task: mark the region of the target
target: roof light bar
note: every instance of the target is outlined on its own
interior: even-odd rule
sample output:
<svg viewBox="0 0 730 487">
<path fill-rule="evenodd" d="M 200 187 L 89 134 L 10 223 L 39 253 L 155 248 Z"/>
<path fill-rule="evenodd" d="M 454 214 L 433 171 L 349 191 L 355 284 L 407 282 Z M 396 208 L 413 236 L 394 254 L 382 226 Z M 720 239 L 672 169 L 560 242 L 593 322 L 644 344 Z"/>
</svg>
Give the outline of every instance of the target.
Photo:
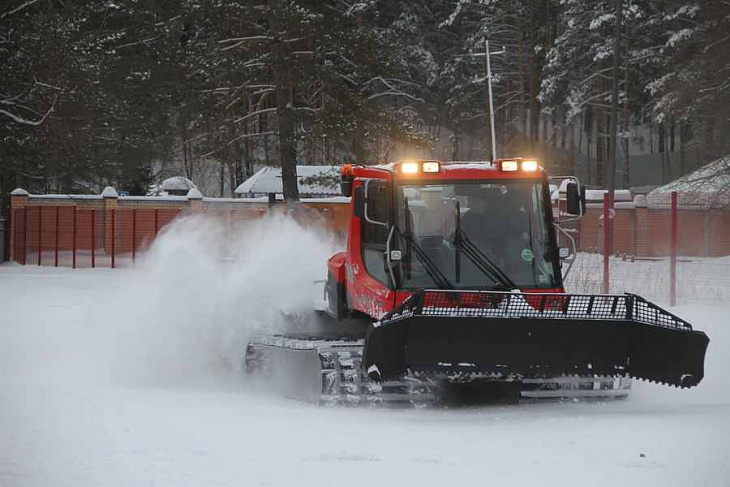
<svg viewBox="0 0 730 487">
<path fill-rule="evenodd" d="M 498 160 L 497 163 L 500 170 L 504 172 L 534 172 L 538 171 L 540 167 L 537 160 L 533 159 L 528 159 L 524 160 L 521 158 Z"/>
<path fill-rule="evenodd" d="M 403 174 L 407 174 L 409 175 L 421 173 L 428 173 L 432 174 L 441 172 L 441 165 L 440 161 L 434 160 L 406 160 L 400 162 L 398 165 L 399 171 Z"/>
</svg>

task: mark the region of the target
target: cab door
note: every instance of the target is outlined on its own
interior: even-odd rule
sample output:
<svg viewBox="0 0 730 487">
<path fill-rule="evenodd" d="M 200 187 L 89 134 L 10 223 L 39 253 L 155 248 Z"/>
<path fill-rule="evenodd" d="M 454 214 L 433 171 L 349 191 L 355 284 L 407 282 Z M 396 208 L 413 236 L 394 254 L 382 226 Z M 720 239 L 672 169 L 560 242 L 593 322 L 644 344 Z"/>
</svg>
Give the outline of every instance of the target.
<svg viewBox="0 0 730 487">
<path fill-rule="evenodd" d="M 348 296 L 350 308 L 366 314 L 377 320 L 393 308 L 395 296 L 385 259 L 386 248 L 391 225 L 391 184 L 385 181 L 371 179 L 358 182 L 354 189 L 354 202 L 348 253 L 347 280 Z M 358 202 L 359 197 L 362 201 Z"/>
</svg>

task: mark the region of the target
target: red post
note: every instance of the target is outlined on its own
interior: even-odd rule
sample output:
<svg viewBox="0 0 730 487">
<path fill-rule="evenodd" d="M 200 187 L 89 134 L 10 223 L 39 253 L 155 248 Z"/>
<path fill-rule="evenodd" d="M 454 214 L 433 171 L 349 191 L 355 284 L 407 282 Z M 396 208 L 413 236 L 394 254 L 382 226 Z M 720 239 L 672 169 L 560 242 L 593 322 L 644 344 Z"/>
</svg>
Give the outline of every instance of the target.
<svg viewBox="0 0 730 487">
<path fill-rule="evenodd" d="M 76 241 L 77 233 L 77 208 L 75 205 L 73 208 L 73 214 L 72 237 L 72 265 L 75 270 L 77 263 L 77 239 Z"/>
<path fill-rule="evenodd" d="M 60 208 L 58 205 L 54 208 L 56 209 L 55 214 L 55 267 L 58 267 L 59 253 L 59 214 Z"/>
<path fill-rule="evenodd" d="M 24 215 L 24 227 L 23 238 L 24 242 L 23 249 L 23 265 L 26 265 L 27 261 L 28 236 L 28 208 L 27 206 L 23 209 Z"/>
<path fill-rule="evenodd" d="M 132 257 L 134 263 L 136 256 L 136 214 L 137 210 L 133 208 L 132 213 Z"/>
<path fill-rule="evenodd" d="M 42 266 L 42 243 L 43 245 L 42 236 L 42 229 L 43 225 L 42 218 L 42 206 L 38 206 L 38 214 L 39 212 L 38 221 L 38 231 L 39 235 L 38 242 L 38 266 Z"/>
<path fill-rule="evenodd" d="M 676 271 L 677 249 L 678 212 L 677 197 L 677 192 L 672 190 L 671 195 L 671 245 L 670 268 L 670 306 L 676 306 Z"/>
<path fill-rule="evenodd" d="M 610 196 L 608 193 L 604 193 L 603 204 L 603 252 L 604 256 L 603 263 L 603 285 L 602 290 L 603 294 L 609 294 L 610 290 L 609 267 L 610 221 Z"/>
<path fill-rule="evenodd" d="M 92 268 L 95 268 L 95 251 L 96 241 L 95 230 L 96 222 L 95 213 L 95 209 L 92 209 L 91 212 L 91 264 Z"/>
<path fill-rule="evenodd" d="M 115 269 L 115 258 L 116 224 L 116 209 L 111 209 L 111 267 Z"/>
<path fill-rule="evenodd" d="M 15 210 L 16 214 L 21 211 L 23 212 L 23 222 L 22 243 L 23 243 L 22 247 L 23 251 L 22 255 L 22 260 L 18 260 L 23 264 L 21 265 L 26 265 L 27 257 L 27 220 L 28 220 L 27 215 L 28 207 L 23 208 Z M 21 219 L 16 216 L 14 220 L 19 223 Z M 20 238 L 16 238 L 15 245 Z M 17 259 L 21 259 L 19 255 Z"/>
<path fill-rule="evenodd" d="M 155 237 L 157 236 L 159 229 L 159 208 L 155 208 L 154 213 L 154 233 Z"/>
<path fill-rule="evenodd" d="M 10 242 L 11 248 L 11 254 L 14 261 L 21 262 L 21 258 L 19 254 L 19 242 L 21 233 L 19 228 L 20 220 L 18 216 L 21 209 L 17 208 L 13 208 L 10 213 L 11 217 L 12 238 Z M 25 232 L 23 230 L 23 238 Z"/>
</svg>

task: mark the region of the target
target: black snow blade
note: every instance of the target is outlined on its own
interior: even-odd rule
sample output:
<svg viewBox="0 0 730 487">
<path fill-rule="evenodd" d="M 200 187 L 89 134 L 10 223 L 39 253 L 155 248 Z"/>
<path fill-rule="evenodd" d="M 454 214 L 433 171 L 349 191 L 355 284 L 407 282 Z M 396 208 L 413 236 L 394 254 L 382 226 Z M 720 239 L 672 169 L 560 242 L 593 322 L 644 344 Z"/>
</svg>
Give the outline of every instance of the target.
<svg viewBox="0 0 730 487">
<path fill-rule="evenodd" d="M 638 296 L 629 294 L 621 295 L 538 294 L 498 292 L 422 290 L 415 293 L 392 312 L 370 326 L 365 342 L 363 364 L 372 380 L 388 380 L 409 371 L 459 380 L 479 378 L 512 379 L 573 375 L 584 376 L 626 376 L 681 387 L 693 387 L 704 377 L 704 359 L 709 340 L 704 332 L 693 330 L 689 323 Z"/>
</svg>

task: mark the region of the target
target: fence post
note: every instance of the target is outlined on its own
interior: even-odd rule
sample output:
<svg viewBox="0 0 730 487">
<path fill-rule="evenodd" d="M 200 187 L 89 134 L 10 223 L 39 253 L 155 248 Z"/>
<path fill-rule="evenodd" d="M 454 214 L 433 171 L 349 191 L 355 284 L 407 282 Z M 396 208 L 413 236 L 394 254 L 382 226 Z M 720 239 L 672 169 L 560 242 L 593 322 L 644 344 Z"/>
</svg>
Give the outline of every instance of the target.
<svg viewBox="0 0 730 487">
<path fill-rule="evenodd" d="M 10 232 L 11 237 L 10 244 L 10 260 L 15 261 L 19 263 L 21 262 L 21 257 L 19 254 L 19 249 L 17 245 L 17 241 L 19 240 L 20 231 L 19 226 L 21 220 L 19 217 L 20 211 L 26 211 L 18 208 L 12 208 L 11 214 L 12 216 Z"/>
<path fill-rule="evenodd" d="M 602 290 L 603 294 L 609 294 L 610 290 L 610 280 L 609 275 L 610 263 L 609 258 L 610 228 L 610 196 L 608 193 L 604 193 L 603 202 L 603 281 Z"/>
<path fill-rule="evenodd" d="M 116 239 L 116 207 L 111 210 L 111 266 L 114 270 L 115 266 L 115 261 Z"/>
<path fill-rule="evenodd" d="M 55 250 L 54 248 L 55 254 L 55 259 L 54 266 L 58 268 L 59 250 L 59 216 L 60 206 L 56 205 L 55 210 Z"/>
<path fill-rule="evenodd" d="M 112 254 L 112 265 L 115 261 L 114 253 L 115 227 L 113 220 L 114 216 L 113 210 L 117 208 L 118 198 L 118 194 L 114 188 L 110 186 L 107 186 L 102 193 L 103 201 L 103 209 L 104 213 L 103 224 L 103 247 L 106 255 Z"/>
<path fill-rule="evenodd" d="M 23 225 L 26 221 L 25 218 L 28 196 L 28 192 L 21 188 L 17 188 L 11 192 L 10 199 L 10 205 L 11 209 L 10 214 L 11 218 L 10 223 L 10 253 L 9 257 L 11 261 L 21 262 L 25 265 L 25 255 L 21 256 L 18 247 L 18 242 L 20 239 L 20 228 L 21 218 L 17 217 L 19 210 L 23 209 Z M 25 245 L 27 229 L 24 225 L 22 235 L 24 244 L 23 247 L 23 253 L 25 253 Z"/>
<path fill-rule="evenodd" d="M 77 207 L 78 206 L 74 205 L 73 210 L 73 215 L 72 238 L 72 266 L 75 270 L 77 265 Z"/>
<path fill-rule="evenodd" d="M 155 208 L 154 213 L 154 237 L 156 238 L 157 235 L 159 231 L 159 208 Z"/>
<path fill-rule="evenodd" d="M 24 238 L 23 236 L 24 242 L 23 261 L 23 265 L 27 265 L 28 249 L 28 243 L 29 239 L 28 236 L 29 232 L 28 230 L 29 212 L 29 208 L 26 206 L 24 210 Z"/>
<path fill-rule="evenodd" d="M 678 212 L 677 203 L 677 192 L 672 190 L 671 195 L 671 236 L 670 275 L 670 306 L 676 306 L 676 271 L 677 249 Z"/>
<path fill-rule="evenodd" d="M 132 258 L 134 264 L 136 257 L 136 212 L 137 212 L 136 208 L 132 210 Z"/>
<path fill-rule="evenodd" d="M 38 231 L 39 235 L 38 242 L 38 266 L 42 266 L 42 245 L 43 247 L 42 230 L 43 225 L 42 216 L 42 210 L 43 206 L 39 204 L 38 209 Z"/>
<path fill-rule="evenodd" d="M 192 213 L 196 213 L 204 210 L 203 205 L 203 196 L 197 188 L 192 188 L 187 192 L 188 206 Z"/>
<path fill-rule="evenodd" d="M 96 235 L 95 229 L 96 225 L 96 210 L 92 207 L 91 214 L 91 264 L 92 268 L 95 268 L 95 257 Z"/>
</svg>

